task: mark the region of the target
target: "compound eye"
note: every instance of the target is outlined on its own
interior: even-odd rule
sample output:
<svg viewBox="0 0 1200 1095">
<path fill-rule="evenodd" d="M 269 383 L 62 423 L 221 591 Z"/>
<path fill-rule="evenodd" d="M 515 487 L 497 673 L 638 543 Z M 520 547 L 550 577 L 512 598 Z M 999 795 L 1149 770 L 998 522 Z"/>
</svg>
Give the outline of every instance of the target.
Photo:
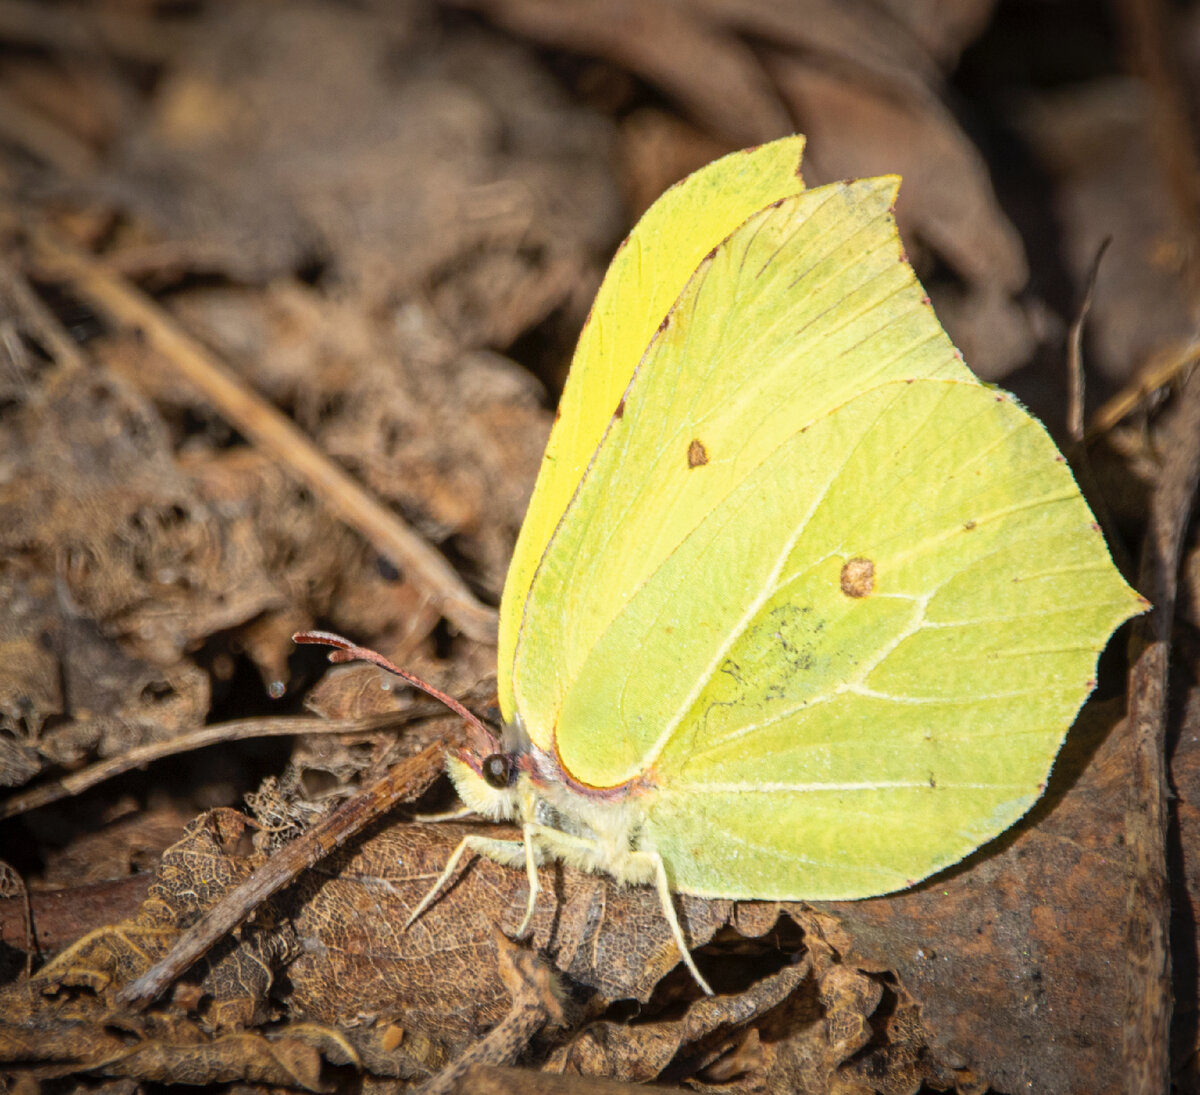
<svg viewBox="0 0 1200 1095">
<path fill-rule="evenodd" d="M 510 786 L 512 771 L 512 762 L 509 754 L 495 753 L 485 758 L 481 766 L 482 775 L 487 783 L 494 788 L 502 790 L 506 789 Z"/>
</svg>

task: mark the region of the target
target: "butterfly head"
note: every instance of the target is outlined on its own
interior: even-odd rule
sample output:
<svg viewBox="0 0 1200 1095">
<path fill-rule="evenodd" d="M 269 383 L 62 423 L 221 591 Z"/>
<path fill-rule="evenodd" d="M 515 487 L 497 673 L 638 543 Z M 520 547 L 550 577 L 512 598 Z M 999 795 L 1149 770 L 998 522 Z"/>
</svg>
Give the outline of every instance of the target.
<svg viewBox="0 0 1200 1095">
<path fill-rule="evenodd" d="M 518 726 L 506 731 L 501 740 L 491 734 L 471 733 L 468 746 L 454 750 L 447 756 L 446 768 L 464 805 L 481 816 L 494 820 L 512 819 L 520 815 L 520 789 L 523 774 L 528 770 L 528 741 Z"/>
</svg>

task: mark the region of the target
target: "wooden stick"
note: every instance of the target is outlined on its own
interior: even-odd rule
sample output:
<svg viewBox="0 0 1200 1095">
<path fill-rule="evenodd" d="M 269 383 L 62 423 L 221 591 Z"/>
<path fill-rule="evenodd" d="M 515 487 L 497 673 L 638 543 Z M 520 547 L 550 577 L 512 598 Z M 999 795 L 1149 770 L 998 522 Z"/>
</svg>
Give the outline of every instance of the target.
<svg viewBox="0 0 1200 1095">
<path fill-rule="evenodd" d="M 496 612 L 478 601 L 445 558 L 327 457 L 283 414 L 261 398 L 220 360 L 185 331 L 150 297 L 45 226 L 36 226 L 30 234 L 37 260 L 48 273 L 65 279 L 75 293 L 122 325 L 136 330 L 239 430 L 313 491 L 333 513 L 354 528 L 430 597 L 447 619 L 471 639 L 494 644 L 497 624 Z"/>
<path fill-rule="evenodd" d="M 369 790 L 348 800 L 302 835 L 278 850 L 259 870 L 228 893 L 176 941 L 166 956 L 140 977 L 124 987 L 117 995 L 118 1003 L 136 1011 L 150 1004 L 179 976 L 263 902 L 398 803 L 419 797 L 441 770 L 445 744 L 437 741 L 415 756 L 396 765 Z"/>
<path fill-rule="evenodd" d="M 1124 1090 L 1132 1095 L 1157 1095 L 1170 1090 L 1169 1036 L 1172 1011 L 1172 982 L 1169 931 L 1171 904 L 1167 870 L 1168 782 L 1166 763 L 1167 685 L 1180 558 L 1200 476 L 1200 374 L 1192 374 L 1166 427 L 1163 452 L 1168 454 L 1153 497 L 1139 584 L 1154 605 L 1153 611 L 1135 625 L 1136 658 L 1129 674 L 1129 731 L 1133 737 L 1129 800 L 1126 811 L 1126 844 L 1130 848 L 1133 866 L 1127 898 L 1125 960 L 1127 972 L 1126 1017 L 1123 1027 Z"/>
</svg>

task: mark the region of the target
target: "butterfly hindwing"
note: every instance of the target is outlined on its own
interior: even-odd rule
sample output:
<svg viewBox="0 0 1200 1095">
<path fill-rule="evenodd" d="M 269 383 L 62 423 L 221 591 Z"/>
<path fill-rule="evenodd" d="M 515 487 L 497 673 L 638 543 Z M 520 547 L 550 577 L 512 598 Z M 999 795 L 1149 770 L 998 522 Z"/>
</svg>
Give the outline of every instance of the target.
<svg viewBox="0 0 1200 1095">
<path fill-rule="evenodd" d="M 809 190 L 756 213 L 701 262 L 639 366 L 570 504 L 548 542 L 527 596 L 515 656 L 515 701 L 534 743 L 554 749 L 572 778 L 599 788 L 639 781 L 647 834 L 682 891 L 731 897 L 850 897 L 896 889 L 958 859 L 1017 819 L 1036 798 L 1113 627 L 1144 607 L 1117 573 L 1071 474 L 1042 427 L 1004 394 L 979 383 L 962 365 L 903 257 L 890 211 L 896 180 L 876 179 Z"/>
</svg>

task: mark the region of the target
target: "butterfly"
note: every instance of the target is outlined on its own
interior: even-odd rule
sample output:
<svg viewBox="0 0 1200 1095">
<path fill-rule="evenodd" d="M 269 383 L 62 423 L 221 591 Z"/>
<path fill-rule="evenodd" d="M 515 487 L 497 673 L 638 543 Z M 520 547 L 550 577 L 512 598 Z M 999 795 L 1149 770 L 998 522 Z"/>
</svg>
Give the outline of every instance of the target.
<svg viewBox="0 0 1200 1095">
<path fill-rule="evenodd" d="M 1066 732 L 1093 686 L 1097 658 L 1115 627 L 1148 606 L 1122 579 L 1065 461 L 1041 424 L 1006 393 L 975 378 L 942 329 L 907 260 L 892 217 L 899 181 L 894 175 L 806 188 L 799 171 L 804 141 L 799 135 L 721 158 L 668 190 L 645 214 L 613 259 L 584 327 L 503 591 L 498 642 L 498 692 L 505 728 L 497 735 L 479 723 L 446 764 L 464 807 L 485 818 L 518 822 L 522 840 L 466 836 L 413 916 L 419 916 L 469 853 L 526 869 L 530 889 L 523 931 L 536 907 L 539 863 L 552 859 L 632 885 L 653 885 L 683 960 L 702 989 L 711 991 L 690 953 L 672 894 L 737 899 L 853 899 L 901 890 L 958 861 L 1017 821 L 1040 795 Z"/>
</svg>

